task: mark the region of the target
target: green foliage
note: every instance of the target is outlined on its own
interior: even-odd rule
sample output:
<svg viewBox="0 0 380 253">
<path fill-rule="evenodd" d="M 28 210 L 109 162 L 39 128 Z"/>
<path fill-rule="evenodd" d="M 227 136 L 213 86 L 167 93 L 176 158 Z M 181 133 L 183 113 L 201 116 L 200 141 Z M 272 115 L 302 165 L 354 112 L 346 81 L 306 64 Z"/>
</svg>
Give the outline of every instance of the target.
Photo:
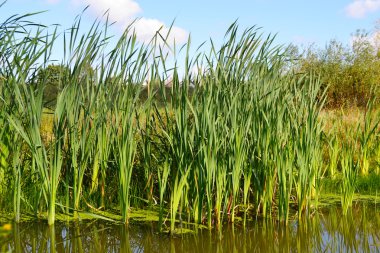
<svg viewBox="0 0 380 253">
<path fill-rule="evenodd" d="M 5 195 L 6 191 L 6 174 L 8 169 L 9 149 L 7 144 L 4 144 L 4 139 L 6 138 L 0 138 L 0 196 L 3 196 Z M 0 197 L 0 205 L 2 202 L 2 198 Z M 2 134 L 1 137 L 3 137 Z"/>
<path fill-rule="evenodd" d="M 51 107 L 55 106 L 57 101 L 57 97 L 64 87 L 64 84 L 67 83 L 68 77 L 70 72 L 69 68 L 63 65 L 52 65 L 47 66 L 46 68 L 41 68 L 38 72 L 35 85 L 41 84 L 45 84 L 43 99 L 45 107 Z"/>
<path fill-rule="evenodd" d="M 342 151 L 342 157 L 340 161 L 341 163 L 342 174 L 341 191 L 341 202 L 344 215 L 347 215 L 349 209 L 352 205 L 354 195 L 356 188 L 356 183 L 358 172 L 358 163 L 354 159 L 353 149 L 348 146 L 343 146 Z"/>
<path fill-rule="evenodd" d="M 358 192 L 362 194 L 374 195 L 378 195 L 380 192 L 380 176 L 373 173 L 363 177 L 358 177 L 357 181 L 357 185 L 356 187 Z"/>
<path fill-rule="evenodd" d="M 380 60 L 377 46 L 372 41 L 372 35 L 362 31 L 357 31 L 353 36 L 353 42 L 349 45 L 345 45 L 341 42 L 332 39 L 322 50 L 311 46 L 301 53 L 296 49 L 293 53 L 298 60 L 295 67 L 296 71 L 302 73 L 307 73 L 314 72 L 321 77 L 324 87 L 328 87 L 327 97 L 328 97 L 326 105 L 333 108 L 344 106 L 355 106 L 364 107 L 374 94 L 379 95 L 378 82 L 380 78 Z"/>
</svg>

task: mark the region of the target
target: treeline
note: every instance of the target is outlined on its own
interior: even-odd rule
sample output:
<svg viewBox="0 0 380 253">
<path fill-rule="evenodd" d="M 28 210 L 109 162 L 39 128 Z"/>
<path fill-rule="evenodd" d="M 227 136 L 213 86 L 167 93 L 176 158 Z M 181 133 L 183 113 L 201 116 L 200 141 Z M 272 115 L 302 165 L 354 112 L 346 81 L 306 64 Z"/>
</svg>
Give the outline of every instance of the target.
<svg viewBox="0 0 380 253">
<path fill-rule="evenodd" d="M 359 30 L 352 36 L 352 42 L 348 44 L 335 40 L 331 40 L 323 49 L 312 45 L 305 49 L 294 46 L 288 47 L 292 53 L 295 60 L 291 68 L 297 73 L 315 73 L 319 75 L 323 84 L 322 89 L 327 88 L 327 97 L 326 108 L 353 107 L 365 107 L 371 97 L 380 95 L 378 87 L 380 82 L 380 54 L 376 32 L 372 33 Z"/>
<path fill-rule="evenodd" d="M 327 97 L 325 108 L 356 107 L 365 107 L 370 99 L 379 95 L 380 71 L 380 53 L 376 39 L 376 33 L 372 34 L 364 31 L 357 31 L 351 43 L 347 44 L 336 40 L 332 40 L 323 48 L 312 45 L 306 48 L 303 48 L 292 45 L 288 46 L 289 57 L 292 61 L 287 67 L 286 73 L 297 74 L 312 74 L 320 77 L 322 82 L 321 93 L 327 88 Z M 65 73 L 68 74 L 69 70 L 62 65 L 52 65 L 40 69 L 34 81 L 38 83 L 45 83 L 46 87 L 44 90 L 44 100 L 47 108 L 55 105 L 57 95 L 62 88 L 65 82 Z M 147 85 L 141 94 L 141 99 L 147 99 Z M 157 91 L 159 80 L 152 82 L 149 84 Z M 95 70 L 90 66 L 86 66 L 90 73 L 96 76 Z M 156 99 L 162 102 L 162 99 L 157 92 Z M 170 90 L 170 85 L 166 88 Z"/>
<path fill-rule="evenodd" d="M 27 80 L 27 84 L 37 88 L 40 84 L 44 84 L 43 95 L 43 104 L 45 108 L 53 109 L 56 105 L 58 96 L 67 85 L 72 73 L 69 67 L 62 64 L 49 64 L 48 66 L 40 68 L 34 76 Z M 157 79 L 158 80 L 146 80 L 142 83 L 136 83 L 136 85 L 142 85 L 139 100 L 144 101 L 149 98 L 149 93 L 155 94 L 154 98 L 157 104 L 162 106 L 164 102 L 164 99 L 159 91 L 161 84 L 161 80 Z M 89 65 L 83 68 L 77 77 L 80 79 L 79 84 L 82 88 L 86 88 L 86 82 L 91 82 L 91 84 L 99 83 L 98 79 L 98 70 Z M 169 79 L 164 81 L 164 86 L 166 90 L 165 94 L 169 97 L 173 80 Z M 108 77 L 102 81 L 105 84 L 111 84 L 117 80 L 117 77 Z M 5 78 L 3 76 L 3 82 L 0 76 L 0 83 L 5 82 Z M 192 93 L 192 88 L 189 93 Z"/>
</svg>

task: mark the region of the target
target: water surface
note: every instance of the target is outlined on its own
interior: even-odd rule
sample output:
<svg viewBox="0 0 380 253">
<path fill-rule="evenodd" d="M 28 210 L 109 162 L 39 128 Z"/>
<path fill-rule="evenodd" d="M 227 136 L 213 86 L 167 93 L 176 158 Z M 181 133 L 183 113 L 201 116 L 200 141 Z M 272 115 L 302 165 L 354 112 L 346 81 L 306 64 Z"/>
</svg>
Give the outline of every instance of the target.
<svg viewBox="0 0 380 253">
<path fill-rule="evenodd" d="M 329 208 L 314 214 L 312 218 L 301 221 L 293 221 L 287 226 L 272 220 L 257 220 L 248 222 L 245 228 L 241 224 L 225 225 L 221 231 L 193 228 L 195 233 L 172 236 L 165 234 L 159 233 L 155 223 L 132 224 L 127 226 L 98 220 L 66 223 L 59 222 L 53 227 L 48 227 L 46 221 L 21 223 L 12 225 L 12 231 L 4 238 L 0 238 L 0 252 L 142 252 L 217 252 L 221 253 L 226 252 L 380 252 L 380 212 L 375 206 L 359 204 L 345 217 L 341 215 L 341 210 L 334 208 Z"/>
</svg>

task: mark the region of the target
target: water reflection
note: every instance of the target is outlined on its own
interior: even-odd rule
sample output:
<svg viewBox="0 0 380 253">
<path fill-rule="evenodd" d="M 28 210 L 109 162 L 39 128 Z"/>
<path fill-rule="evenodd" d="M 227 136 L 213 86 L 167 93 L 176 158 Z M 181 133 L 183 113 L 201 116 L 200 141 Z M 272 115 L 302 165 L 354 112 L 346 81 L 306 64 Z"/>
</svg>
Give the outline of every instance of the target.
<svg viewBox="0 0 380 253">
<path fill-rule="evenodd" d="M 46 222 L 39 222 L 15 224 L 12 232 L 4 238 L 0 238 L 0 251 L 23 252 L 168 252 L 176 253 L 191 252 L 215 252 L 219 253 L 230 252 L 361 252 L 380 252 L 380 213 L 370 206 L 360 206 L 355 208 L 345 217 L 341 216 L 341 211 L 334 208 L 315 214 L 313 218 L 292 222 L 286 227 L 279 223 L 269 220 L 250 222 L 245 228 L 238 224 L 226 226 L 219 232 L 198 229 L 196 233 L 172 237 L 168 235 L 157 233 L 158 229 L 155 224 L 131 225 L 127 227 L 123 225 L 117 225 L 101 221 L 96 221 L 77 223 L 58 223 L 53 227 L 48 227 Z"/>
</svg>

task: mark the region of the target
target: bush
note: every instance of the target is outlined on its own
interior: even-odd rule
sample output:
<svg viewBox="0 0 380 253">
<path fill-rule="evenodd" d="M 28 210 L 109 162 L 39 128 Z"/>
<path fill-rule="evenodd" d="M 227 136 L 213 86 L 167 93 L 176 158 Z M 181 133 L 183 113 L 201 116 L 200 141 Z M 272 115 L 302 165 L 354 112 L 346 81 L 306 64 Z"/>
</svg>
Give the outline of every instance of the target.
<svg viewBox="0 0 380 253">
<path fill-rule="evenodd" d="M 299 73 L 315 73 L 321 77 L 324 88 L 328 87 L 327 94 L 327 101 L 326 106 L 331 108 L 345 106 L 355 106 L 362 107 L 366 105 L 370 97 L 375 94 L 379 95 L 378 89 L 380 77 L 380 55 L 372 36 L 368 33 L 361 31 L 357 31 L 353 37 L 351 45 L 346 45 L 336 40 L 331 40 L 322 50 L 311 46 L 302 53 L 297 55 L 298 60 L 295 66 L 295 71 Z"/>
</svg>

